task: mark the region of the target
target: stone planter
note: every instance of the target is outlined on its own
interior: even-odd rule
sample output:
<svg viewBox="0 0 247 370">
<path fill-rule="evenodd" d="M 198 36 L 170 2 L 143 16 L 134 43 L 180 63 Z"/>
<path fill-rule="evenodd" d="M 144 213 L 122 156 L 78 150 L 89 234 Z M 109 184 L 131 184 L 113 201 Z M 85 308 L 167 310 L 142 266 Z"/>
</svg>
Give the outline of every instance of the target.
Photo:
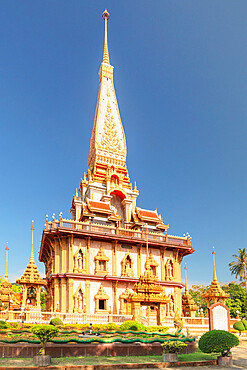
<svg viewBox="0 0 247 370">
<path fill-rule="evenodd" d="M 167 353 L 163 354 L 163 361 L 166 362 L 177 362 L 178 360 L 178 354 L 176 353 Z"/>
<path fill-rule="evenodd" d="M 217 364 L 220 366 L 231 366 L 232 364 L 232 356 L 224 357 L 221 356 L 217 357 Z"/>
<path fill-rule="evenodd" d="M 38 355 L 33 357 L 33 362 L 34 366 L 39 366 L 37 367 L 44 366 L 49 366 L 51 363 L 51 356 L 49 355 Z"/>
</svg>

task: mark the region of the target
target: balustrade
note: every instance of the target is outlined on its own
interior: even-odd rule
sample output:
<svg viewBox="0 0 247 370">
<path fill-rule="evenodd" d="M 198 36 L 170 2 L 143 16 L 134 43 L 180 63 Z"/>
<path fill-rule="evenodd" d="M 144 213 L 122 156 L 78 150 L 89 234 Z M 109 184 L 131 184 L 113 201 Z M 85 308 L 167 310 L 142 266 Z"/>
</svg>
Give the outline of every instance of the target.
<svg viewBox="0 0 247 370">
<path fill-rule="evenodd" d="M 60 227 L 66 229 L 84 231 L 102 234 L 106 235 L 108 234 L 137 239 L 145 240 L 146 236 L 145 232 L 139 231 L 120 228 L 115 228 L 107 225 L 103 225 L 92 223 L 86 223 L 77 221 L 61 219 L 59 221 L 57 220 L 46 222 L 46 229 L 49 230 Z M 180 245 L 182 244 L 187 245 L 191 245 L 191 242 L 186 238 L 180 237 L 170 236 L 159 234 L 149 231 L 148 236 L 150 241 L 162 242 L 166 242 L 170 243 L 174 245 Z"/>
</svg>

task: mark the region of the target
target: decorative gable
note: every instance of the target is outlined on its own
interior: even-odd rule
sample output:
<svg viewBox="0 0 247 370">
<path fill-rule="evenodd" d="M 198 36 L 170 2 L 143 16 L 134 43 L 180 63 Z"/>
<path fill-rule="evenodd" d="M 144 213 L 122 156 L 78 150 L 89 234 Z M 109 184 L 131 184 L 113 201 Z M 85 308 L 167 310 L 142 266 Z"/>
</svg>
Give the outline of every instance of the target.
<svg viewBox="0 0 247 370">
<path fill-rule="evenodd" d="M 106 255 L 101 245 L 99 250 L 97 254 L 94 258 L 95 262 L 95 274 L 100 275 L 104 275 L 109 274 L 109 257 L 107 256 Z"/>
<path fill-rule="evenodd" d="M 125 276 L 129 277 L 134 276 L 133 266 L 134 262 L 128 251 L 125 256 L 121 262 L 122 267 L 121 276 Z"/>
</svg>

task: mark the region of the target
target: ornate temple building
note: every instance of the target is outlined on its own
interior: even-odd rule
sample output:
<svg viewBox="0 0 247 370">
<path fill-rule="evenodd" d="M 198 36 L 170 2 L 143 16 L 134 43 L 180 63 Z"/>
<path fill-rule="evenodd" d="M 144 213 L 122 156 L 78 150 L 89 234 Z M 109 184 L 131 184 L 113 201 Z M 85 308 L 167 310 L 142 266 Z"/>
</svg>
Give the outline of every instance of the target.
<svg viewBox="0 0 247 370">
<path fill-rule="evenodd" d="M 173 316 L 177 309 L 182 313 L 181 289 L 185 286 L 182 282 L 180 265 L 183 257 L 194 252 L 190 237 L 179 237 L 166 234 L 169 227 L 156 210 L 148 210 L 137 206 L 138 191 L 136 185 L 132 186 L 126 164 L 127 146 L 113 81 L 113 67 L 110 63 L 107 36 L 107 25 L 109 14 L 106 10 L 103 14 L 105 29 L 103 59 L 99 72 L 99 89 L 89 149 L 87 174 L 80 181 L 79 191 L 73 196 L 71 208 L 72 220 L 64 219 L 61 213 L 58 220 L 54 215 L 50 222 L 47 217 L 42 239 L 39 258 L 45 265 L 47 284 L 47 310 L 73 313 L 110 314 L 133 315 L 137 321 L 149 314 L 155 316 L 158 323 L 165 322 L 166 316 Z"/>
</svg>

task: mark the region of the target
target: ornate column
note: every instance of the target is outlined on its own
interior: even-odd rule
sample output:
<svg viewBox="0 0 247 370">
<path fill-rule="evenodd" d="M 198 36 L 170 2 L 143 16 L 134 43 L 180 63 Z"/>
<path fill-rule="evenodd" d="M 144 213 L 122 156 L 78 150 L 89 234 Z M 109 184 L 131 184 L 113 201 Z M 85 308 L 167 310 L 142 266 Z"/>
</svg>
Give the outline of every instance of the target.
<svg viewBox="0 0 247 370">
<path fill-rule="evenodd" d="M 91 267 L 90 260 L 90 241 L 91 241 L 90 237 L 87 237 L 87 248 L 86 246 L 87 252 L 87 273 L 90 274 L 90 265 Z"/>
<path fill-rule="evenodd" d="M 41 286 L 37 286 L 36 291 L 36 296 L 37 304 L 37 308 L 41 308 L 40 294 L 41 292 Z"/>
<path fill-rule="evenodd" d="M 86 313 L 90 313 L 90 288 L 91 282 L 90 280 L 86 280 L 85 282 L 85 286 L 86 302 Z"/>
<path fill-rule="evenodd" d="M 66 273 L 67 271 L 67 237 L 63 238 L 61 238 L 60 251 L 61 249 L 61 267 L 62 273 Z"/>
<path fill-rule="evenodd" d="M 67 291 L 68 289 L 68 312 L 71 313 L 73 312 L 73 279 L 71 278 L 69 278 L 67 282 L 68 286 Z"/>
<path fill-rule="evenodd" d="M 60 263 L 59 248 L 59 243 L 57 239 L 56 238 L 55 245 L 55 272 L 54 270 L 55 274 L 56 274 L 60 272 Z"/>
<path fill-rule="evenodd" d="M 175 298 L 174 296 L 175 311 L 175 313 L 177 309 L 179 310 L 179 314 L 181 317 L 182 311 L 182 304 L 181 289 L 177 287 L 175 287 L 174 290 Z"/>
<path fill-rule="evenodd" d="M 60 309 L 62 313 L 63 311 L 63 313 L 67 311 L 67 300 L 66 291 L 67 285 L 66 278 L 61 278 L 61 292 Z"/>
<path fill-rule="evenodd" d="M 131 312 L 133 316 L 133 320 L 139 322 L 140 322 L 140 302 L 132 302 L 131 305 Z"/>
<path fill-rule="evenodd" d="M 73 256 L 74 244 L 73 235 L 71 235 L 69 239 L 68 257 L 69 262 L 69 266 L 68 271 L 69 273 L 73 273 Z"/>
<path fill-rule="evenodd" d="M 23 292 L 22 303 L 22 308 L 26 308 L 27 296 L 27 287 L 26 285 L 22 285 Z"/>
<path fill-rule="evenodd" d="M 165 279 L 165 266 L 164 262 L 165 252 L 166 248 L 160 248 L 160 260 L 161 276 L 161 281 L 164 281 Z"/>
<path fill-rule="evenodd" d="M 117 283 L 118 283 L 117 281 L 113 281 L 112 283 L 113 297 L 113 314 L 117 314 Z"/>
<path fill-rule="evenodd" d="M 60 309 L 60 299 L 59 278 L 54 278 L 54 312 L 59 311 Z"/>
<path fill-rule="evenodd" d="M 114 241 L 112 245 L 112 274 L 113 276 L 117 276 L 117 241 Z"/>
<path fill-rule="evenodd" d="M 137 246 L 137 274 L 139 278 L 141 274 L 142 274 L 141 267 L 141 258 L 142 244 L 141 246 Z"/>
</svg>

